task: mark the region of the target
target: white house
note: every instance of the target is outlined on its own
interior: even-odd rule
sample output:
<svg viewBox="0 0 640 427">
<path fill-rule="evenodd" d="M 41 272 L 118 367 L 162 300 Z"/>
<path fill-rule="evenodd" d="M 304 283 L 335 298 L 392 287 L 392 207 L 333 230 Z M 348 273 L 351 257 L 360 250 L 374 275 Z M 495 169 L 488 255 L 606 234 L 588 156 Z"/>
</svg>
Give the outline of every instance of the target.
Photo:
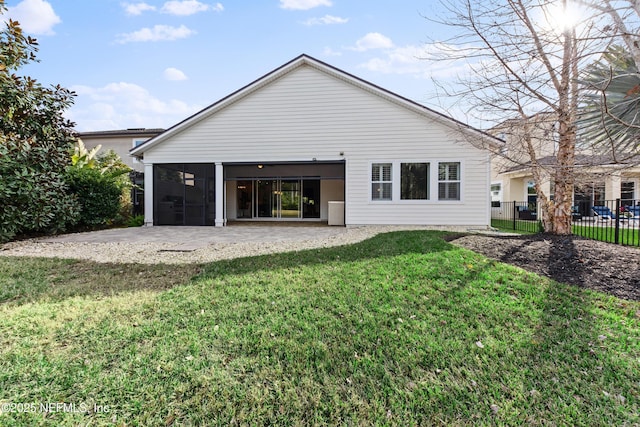
<svg viewBox="0 0 640 427">
<path fill-rule="evenodd" d="M 306 55 L 302 55 L 134 148 L 129 152 L 145 165 L 145 221 L 147 225 L 226 225 L 228 221 L 327 221 L 349 225 L 382 224 L 487 227 L 490 222 L 490 161 L 488 152 L 476 147 L 473 141 L 489 140 L 493 137 Z"/>
<path fill-rule="evenodd" d="M 80 132 L 76 135 L 81 139 L 88 150 L 100 145 L 101 147 L 99 154 L 112 150 L 120 157 L 125 164 L 135 171 L 139 172 L 143 172 L 144 165 L 134 157 L 129 156 L 129 151 L 134 147 L 163 132 L 165 129 L 128 128 L 130 129 L 99 131 Z"/>
<path fill-rule="evenodd" d="M 502 202 L 526 202 L 531 205 L 537 202 L 531 157 L 525 142 L 525 134 L 531 143 L 535 154 L 535 160 L 541 171 L 541 187 L 547 196 L 552 197 L 554 192 L 553 174 L 557 168 L 558 135 L 557 131 L 558 123 L 557 115 L 549 112 L 541 112 L 525 118 L 507 120 L 489 131 L 506 141 L 502 148 L 505 157 L 495 156 L 492 160 L 492 179 L 491 184 L 492 202 L 495 217 L 508 216 L 512 205 L 502 210 Z M 596 153 L 590 144 L 581 144 L 579 139 L 575 155 L 573 204 L 581 215 L 592 216 L 591 206 L 606 205 L 613 206 L 615 199 L 620 199 L 622 206 L 636 205 L 640 197 L 640 169 L 637 156 L 624 160 L 616 159 L 608 152 Z"/>
</svg>

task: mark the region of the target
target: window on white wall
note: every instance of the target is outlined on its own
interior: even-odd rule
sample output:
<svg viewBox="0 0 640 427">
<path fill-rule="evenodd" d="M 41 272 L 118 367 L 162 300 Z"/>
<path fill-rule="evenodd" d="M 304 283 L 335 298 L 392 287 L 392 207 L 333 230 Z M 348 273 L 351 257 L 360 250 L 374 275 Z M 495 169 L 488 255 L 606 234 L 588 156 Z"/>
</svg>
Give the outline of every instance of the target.
<svg viewBox="0 0 640 427">
<path fill-rule="evenodd" d="M 133 139 L 132 142 L 132 147 L 134 148 L 140 145 L 146 141 L 148 139 Z M 138 158 L 134 157 L 133 158 L 133 163 L 139 163 L 139 162 Z"/>
<path fill-rule="evenodd" d="M 460 188 L 461 180 L 460 162 L 442 162 L 438 164 L 438 200 L 460 200 Z"/>
<path fill-rule="evenodd" d="M 499 207 L 501 206 L 502 198 L 502 183 L 495 183 L 491 184 L 491 206 L 494 207 Z"/>
<path fill-rule="evenodd" d="M 537 203 L 537 198 L 538 198 L 536 189 L 534 181 L 528 181 L 527 184 L 527 203 L 529 204 L 533 204 Z"/>
<path fill-rule="evenodd" d="M 401 163 L 401 193 L 401 200 L 429 200 L 429 163 Z"/>
<path fill-rule="evenodd" d="M 621 183 L 621 194 L 620 196 L 622 205 L 633 205 L 635 202 L 635 181 L 626 181 Z"/>
<path fill-rule="evenodd" d="M 371 184 L 371 196 L 372 200 L 385 200 L 389 201 L 392 200 L 392 163 L 372 163 Z"/>
</svg>

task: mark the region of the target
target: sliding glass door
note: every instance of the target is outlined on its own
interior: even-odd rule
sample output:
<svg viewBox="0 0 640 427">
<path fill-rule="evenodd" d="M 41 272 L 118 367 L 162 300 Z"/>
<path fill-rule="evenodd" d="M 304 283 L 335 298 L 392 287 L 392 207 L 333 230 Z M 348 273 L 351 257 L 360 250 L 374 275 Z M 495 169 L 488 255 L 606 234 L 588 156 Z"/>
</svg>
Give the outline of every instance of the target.
<svg viewBox="0 0 640 427">
<path fill-rule="evenodd" d="M 301 192 L 300 190 L 301 184 L 299 180 L 283 180 L 279 182 L 281 187 L 277 193 L 277 201 L 280 218 L 301 218 Z"/>
<path fill-rule="evenodd" d="M 255 217 L 260 218 L 270 218 L 277 217 L 277 205 L 275 195 L 276 190 L 277 192 L 277 180 L 256 180 L 256 202 L 255 204 L 256 208 Z"/>
<path fill-rule="evenodd" d="M 320 205 L 319 201 L 320 191 L 320 181 L 316 179 L 312 180 L 290 179 L 263 179 L 252 181 L 238 181 L 238 219 L 250 217 L 246 214 L 247 207 L 253 205 L 253 218 L 293 219 L 320 218 Z M 248 193 L 253 188 L 253 203 L 248 203 Z"/>
<path fill-rule="evenodd" d="M 253 202 L 253 181 L 247 180 L 242 181 L 237 181 L 237 207 L 236 218 L 241 219 L 251 219 L 253 214 L 253 208 L 252 210 Z"/>
</svg>

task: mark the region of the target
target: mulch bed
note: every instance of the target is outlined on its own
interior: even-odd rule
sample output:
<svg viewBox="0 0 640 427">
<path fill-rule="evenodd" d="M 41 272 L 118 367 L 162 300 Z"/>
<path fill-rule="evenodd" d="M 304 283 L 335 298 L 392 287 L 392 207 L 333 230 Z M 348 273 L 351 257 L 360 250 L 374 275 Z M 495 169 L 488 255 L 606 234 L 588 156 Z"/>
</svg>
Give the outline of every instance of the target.
<svg viewBox="0 0 640 427">
<path fill-rule="evenodd" d="M 640 249 L 581 238 L 576 236 L 558 236 L 546 234 L 518 236 L 452 235 L 450 239 L 451 243 L 474 251 L 496 260 L 515 265 L 522 268 L 551 278 L 557 281 L 607 293 L 623 299 L 640 301 Z"/>
</svg>

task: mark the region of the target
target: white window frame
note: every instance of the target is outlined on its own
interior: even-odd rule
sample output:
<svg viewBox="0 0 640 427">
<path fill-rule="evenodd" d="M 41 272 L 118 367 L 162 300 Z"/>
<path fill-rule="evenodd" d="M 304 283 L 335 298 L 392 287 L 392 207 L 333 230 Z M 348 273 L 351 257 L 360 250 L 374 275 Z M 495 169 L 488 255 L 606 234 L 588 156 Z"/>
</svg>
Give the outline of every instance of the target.
<svg viewBox="0 0 640 427">
<path fill-rule="evenodd" d="M 425 161 L 419 160 L 404 160 L 398 162 L 397 170 L 398 172 L 398 176 L 397 180 L 398 184 L 398 201 L 404 203 L 421 203 L 428 202 L 432 200 L 433 191 L 432 184 L 432 168 L 433 162 L 426 160 Z M 402 199 L 402 164 L 410 164 L 426 164 L 428 169 L 427 180 L 427 199 Z"/>
<path fill-rule="evenodd" d="M 632 182 L 634 185 L 634 191 L 633 198 L 636 202 L 640 200 L 640 190 L 639 186 L 640 184 L 640 180 L 636 178 L 622 178 L 621 181 L 621 186 L 623 182 Z"/>
<path fill-rule="evenodd" d="M 537 198 L 537 194 L 535 190 L 535 181 L 532 179 L 525 179 L 524 182 L 524 196 L 523 201 L 528 201 L 529 196 L 535 194 Z M 529 188 L 533 188 L 533 193 L 529 194 Z"/>
<path fill-rule="evenodd" d="M 135 148 L 148 140 L 150 138 L 133 138 L 132 141 L 132 148 Z M 140 163 L 140 161 L 137 157 L 133 157 L 132 160 L 134 164 L 139 163 Z"/>
<path fill-rule="evenodd" d="M 368 163 L 368 204 L 392 203 L 398 205 L 411 205 L 420 204 L 425 205 L 464 204 L 465 197 L 464 184 L 465 160 L 458 158 L 418 158 L 410 159 L 402 158 L 400 159 L 384 159 L 370 160 Z M 425 163 L 429 164 L 429 172 L 428 193 L 429 199 L 417 199 L 407 200 L 401 199 L 401 163 Z M 460 178 L 458 182 L 460 183 L 460 200 L 441 200 L 438 198 L 439 192 L 438 172 L 440 163 L 458 163 L 460 166 Z M 391 164 L 392 168 L 392 196 L 391 200 L 387 200 L 374 199 L 372 196 L 372 169 L 374 164 Z"/>
<path fill-rule="evenodd" d="M 495 181 L 490 183 L 490 201 L 492 205 L 494 202 L 498 202 L 501 206 L 504 201 L 503 199 L 504 189 L 504 185 L 502 181 Z M 494 191 L 492 187 L 497 185 L 501 187 L 497 191 L 497 200 L 494 200 Z"/>
<path fill-rule="evenodd" d="M 394 166 L 394 161 L 377 161 L 370 163 L 369 172 L 369 189 L 370 195 L 369 200 L 374 203 L 394 202 L 395 190 L 394 186 L 395 178 L 395 172 L 398 168 Z M 376 184 L 390 184 L 391 192 L 391 198 L 374 198 L 373 185 Z M 380 180 L 374 182 L 373 177 L 374 167 L 382 167 L 388 165 L 390 168 L 390 180 L 385 180 L 381 169 L 380 173 Z"/>
<path fill-rule="evenodd" d="M 463 198 L 462 190 L 462 186 L 463 166 L 462 161 L 458 160 L 445 160 L 437 162 L 437 168 L 436 173 L 437 181 L 436 179 L 437 200 L 440 202 L 462 202 Z M 439 172 L 441 164 L 451 164 L 456 162 L 458 165 L 458 179 L 454 180 L 448 179 L 440 180 Z M 458 198 L 456 199 L 449 198 L 441 199 L 439 189 L 441 183 L 449 184 L 454 183 L 458 183 Z"/>
</svg>

